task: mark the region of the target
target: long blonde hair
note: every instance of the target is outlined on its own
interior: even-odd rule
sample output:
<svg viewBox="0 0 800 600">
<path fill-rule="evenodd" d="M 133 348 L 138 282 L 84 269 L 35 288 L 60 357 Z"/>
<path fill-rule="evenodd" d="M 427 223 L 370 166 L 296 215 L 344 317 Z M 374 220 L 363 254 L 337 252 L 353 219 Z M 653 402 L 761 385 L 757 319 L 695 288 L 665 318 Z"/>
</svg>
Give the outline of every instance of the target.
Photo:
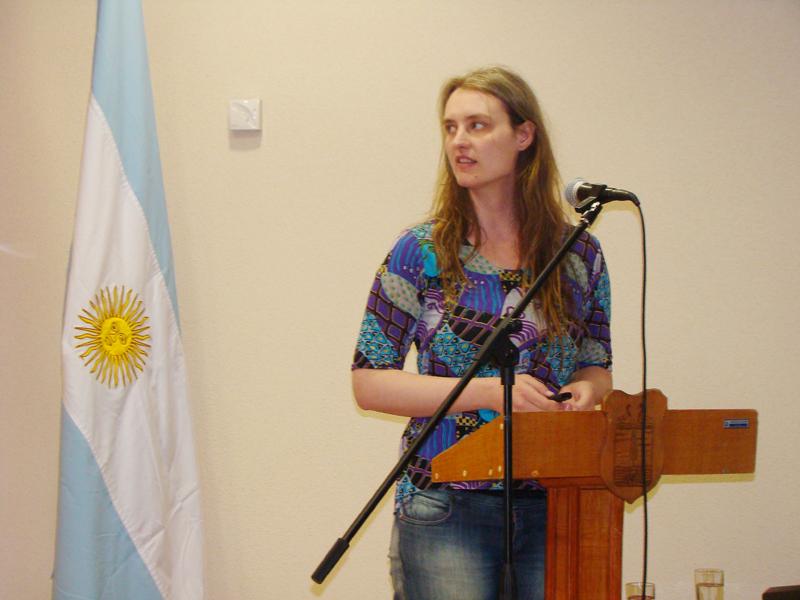
<svg viewBox="0 0 800 600">
<path fill-rule="evenodd" d="M 520 76 L 504 67 L 492 66 L 469 72 L 465 76 L 451 78 L 443 86 L 439 101 L 439 114 L 442 121 L 447 100 L 456 89 L 463 88 L 490 94 L 502 101 L 514 127 L 529 120 L 535 127 L 534 142 L 518 155 L 515 197 L 515 208 L 518 221 L 518 245 L 521 267 L 524 271 L 523 286 L 528 287 L 558 249 L 569 223 L 560 200 L 560 178 L 539 104 L 531 89 Z M 468 283 L 459 256 L 462 243 L 470 233 L 474 236 L 476 249 L 481 245 L 481 231 L 467 190 L 458 185 L 446 155 L 443 144 L 437 184 L 432 211 L 434 222 L 432 235 L 447 305 L 454 304 L 461 289 Z M 561 335 L 569 318 L 561 283 L 561 270 L 557 269 L 539 292 L 537 304 L 550 337 Z"/>
</svg>

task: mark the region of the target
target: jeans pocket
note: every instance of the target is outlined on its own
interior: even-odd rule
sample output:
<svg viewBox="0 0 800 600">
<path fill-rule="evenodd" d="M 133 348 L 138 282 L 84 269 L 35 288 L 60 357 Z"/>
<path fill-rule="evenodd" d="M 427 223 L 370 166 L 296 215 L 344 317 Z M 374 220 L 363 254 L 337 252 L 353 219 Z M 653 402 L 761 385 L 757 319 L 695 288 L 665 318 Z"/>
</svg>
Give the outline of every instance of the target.
<svg viewBox="0 0 800 600">
<path fill-rule="evenodd" d="M 452 515 L 452 499 L 448 492 L 429 490 L 416 492 L 404 498 L 401 502 L 398 518 L 407 523 L 421 525 L 436 525 L 444 522 Z"/>
</svg>

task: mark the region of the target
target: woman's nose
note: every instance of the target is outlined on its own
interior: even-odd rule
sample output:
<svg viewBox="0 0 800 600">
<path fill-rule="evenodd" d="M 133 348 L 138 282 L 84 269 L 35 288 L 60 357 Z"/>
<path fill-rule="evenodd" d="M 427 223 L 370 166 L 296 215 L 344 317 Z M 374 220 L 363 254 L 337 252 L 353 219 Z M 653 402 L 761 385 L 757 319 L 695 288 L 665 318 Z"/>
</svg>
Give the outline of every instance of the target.
<svg viewBox="0 0 800 600">
<path fill-rule="evenodd" d="M 468 139 L 465 128 L 459 127 L 454 134 L 452 139 L 452 143 L 457 147 L 462 147 L 468 144 Z"/>
</svg>

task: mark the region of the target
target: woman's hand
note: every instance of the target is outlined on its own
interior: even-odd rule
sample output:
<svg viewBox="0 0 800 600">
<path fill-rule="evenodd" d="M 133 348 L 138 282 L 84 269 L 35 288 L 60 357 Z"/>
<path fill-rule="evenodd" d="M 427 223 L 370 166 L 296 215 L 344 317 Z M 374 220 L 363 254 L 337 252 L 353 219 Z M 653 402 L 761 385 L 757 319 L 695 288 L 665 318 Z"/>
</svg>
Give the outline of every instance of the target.
<svg viewBox="0 0 800 600">
<path fill-rule="evenodd" d="M 594 410 L 595 406 L 601 402 L 604 397 L 612 388 L 612 381 L 610 371 L 600 367 L 587 367 L 575 372 L 573 381 L 561 388 L 559 392 L 568 392 L 572 394 L 572 398 L 564 402 L 564 409 L 580 411 Z"/>
<path fill-rule="evenodd" d="M 562 387 L 560 392 L 568 392 L 572 394 L 572 398 L 563 402 L 564 410 L 572 410 L 579 411 L 594 410 L 597 394 L 592 383 L 588 381 L 576 381 Z"/>
<path fill-rule="evenodd" d="M 515 382 L 512 399 L 512 408 L 513 412 L 555 411 L 565 410 L 563 405 L 550 399 L 553 394 L 544 383 L 532 376 L 527 374 L 517 374 L 515 377 Z M 500 398 L 501 396 L 499 412 L 503 413 L 502 402 L 502 389 L 501 387 Z"/>
</svg>

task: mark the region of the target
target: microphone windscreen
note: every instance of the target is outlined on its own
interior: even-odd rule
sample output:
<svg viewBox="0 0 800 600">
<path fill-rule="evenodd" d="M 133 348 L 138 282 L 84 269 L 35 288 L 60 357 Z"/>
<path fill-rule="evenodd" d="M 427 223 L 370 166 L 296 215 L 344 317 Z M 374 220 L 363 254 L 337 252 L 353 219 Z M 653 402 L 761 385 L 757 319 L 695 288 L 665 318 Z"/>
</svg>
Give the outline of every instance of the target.
<svg viewBox="0 0 800 600">
<path fill-rule="evenodd" d="M 566 200 L 572 207 L 576 207 L 580 201 L 578 197 L 578 191 L 582 185 L 586 183 L 583 178 L 578 177 L 569 182 L 565 187 L 564 195 Z"/>
</svg>

